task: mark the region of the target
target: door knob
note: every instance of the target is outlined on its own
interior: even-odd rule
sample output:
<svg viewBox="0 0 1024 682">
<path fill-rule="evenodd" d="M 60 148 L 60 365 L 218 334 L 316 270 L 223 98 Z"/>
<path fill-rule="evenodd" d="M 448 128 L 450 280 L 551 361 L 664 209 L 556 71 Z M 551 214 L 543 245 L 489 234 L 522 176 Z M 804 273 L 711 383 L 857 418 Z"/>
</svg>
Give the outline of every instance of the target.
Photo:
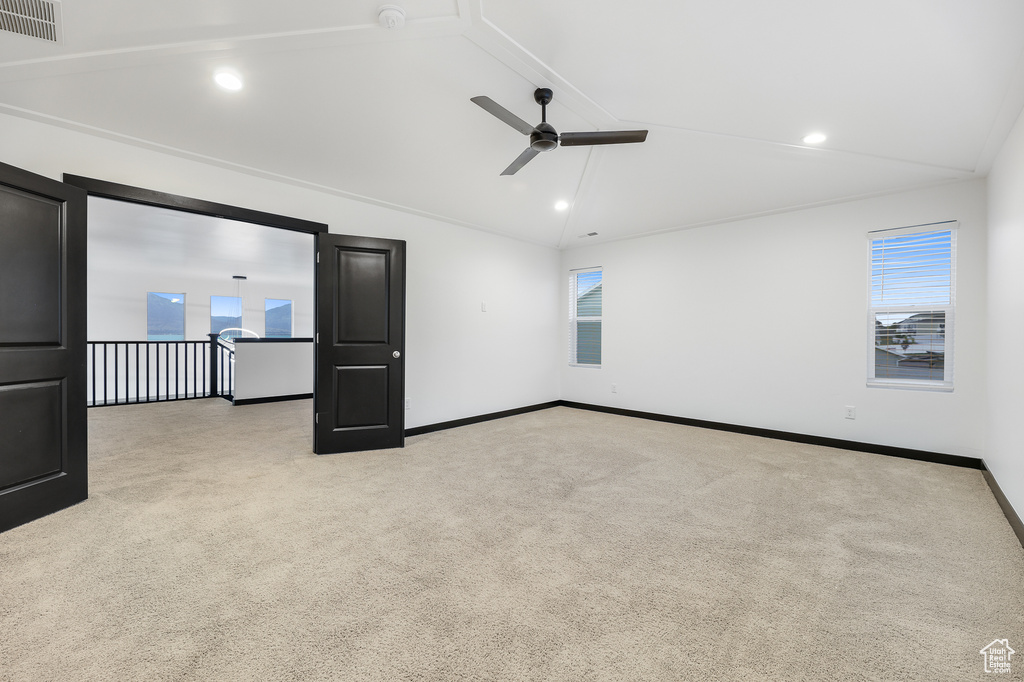
<svg viewBox="0 0 1024 682">
<path fill-rule="evenodd" d="M 395 359 L 400 358 L 401 355 L 400 351 L 396 350 L 392 354 Z"/>
</svg>

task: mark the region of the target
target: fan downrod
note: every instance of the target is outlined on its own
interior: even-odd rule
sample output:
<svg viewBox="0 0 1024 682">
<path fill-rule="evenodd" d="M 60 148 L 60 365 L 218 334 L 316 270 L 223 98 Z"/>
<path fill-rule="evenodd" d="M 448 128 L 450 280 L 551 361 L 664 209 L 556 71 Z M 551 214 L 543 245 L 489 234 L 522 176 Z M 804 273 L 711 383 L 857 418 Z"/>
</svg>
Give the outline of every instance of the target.
<svg viewBox="0 0 1024 682">
<path fill-rule="evenodd" d="M 558 134 L 554 128 L 546 122 L 546 106 L 552 101 L 553 95 L 552 90 L 547 88 L 537 88 L 534 94 L 535 101 L 542 106 L 542 122 L 536 126 L 530 137 L 530 147 L 537 152 L 551 151 L 558 146 Z"/>
</svg>

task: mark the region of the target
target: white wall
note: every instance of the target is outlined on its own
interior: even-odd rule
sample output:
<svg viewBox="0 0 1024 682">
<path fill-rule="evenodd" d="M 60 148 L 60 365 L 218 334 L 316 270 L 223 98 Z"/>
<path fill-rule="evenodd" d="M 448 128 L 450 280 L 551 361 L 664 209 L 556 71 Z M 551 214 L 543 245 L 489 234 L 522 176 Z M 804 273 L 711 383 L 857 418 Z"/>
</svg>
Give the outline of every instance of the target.
<svg viewBox="0 0 1024 682">
<path fill-rule="evenodd" d="M 408 243 L 407 392 L 412 404 L 406 423 L 411 427 L 553 400 L 557 398 L 767 428 L 979 457 L 985 455 L 986 355 L 986 187 L 984 181 L 956 184 L 790 213 L 566 251 L 557 251 L 342 197 L 14 117 L 0 116 L 0 160 L 57 179 L 65 172 L 328 223 L 334 232 L 405 239 Z M 960 220 L 954 393 L 937 393 L 865 387 L 867 231 L 951 219 Z M 604 265 L 606 306 L 604 368 L 597 370 L 566 367 L 566 287 L 569 268 Z M 1020 504 L 1021 489 L 1003 481 L 1012 475 L 1019 481 L 1020 461 L 1010 447 L 1009 418 L 1001 419 L 991 455 L 993 472 Z M 1009 285 L 1016 282 L 1014 260 L 1024 253 L 1024 240 L 1010 246 L 992 244 L 992 258 L 1002 263 L 992 276 Z M 1023 167 L 1019 126 L 1001 164 L 1002 187 L 1013 187 Z M 1009 200 L 1010 189 L 994 190 L 993 204 Z M 857 420 L 844 420 L 845 405 L 857 406 Z M 1014 323 L 1005 315 L 996 330 Z M 998 398 L 1012 390 L 1005 380 Z"/>
<path fill-rule="evenodd" d="M 240 294 L 244 304 L 242 327 L 265 337 L 265 298 L 292 300 L 293 315 L 292 337 L 312 338 L 314 331 L 314 237 L 309 234 L 118 201 L 89 197 L 88 284 L 88 340 L 93 341 L 147 340 L 147 292 L 185 294 L 185 339 L 206 341 L 211 330 L 211 296 L 233 297 Z M 232 277 L 237 274 L 248 278 L 238 284 Z"/>
<path fill-rule="evenodd" d="M 20 118 L 0 115 L 0 161 L 55 179 L 68 173 L 326 223 L 332 232 L 403 239 L 408 242 L 406 394 L 412 400 L 405 425 L 412 427 L 545 402 L 559 398 L 558 345 L 559 256 L 558 251 L 314 190 Z M 480 312 L 480 302 L 488 302 L 488 313 Z"/>
<path fill-rule="evenodd" d="M 988 294 L 989 307 L 988 330 L 990 364 L 988 381 L 989 411 L 989 444 L 986 463 L 1004 493 L 1020 517 L 1024 518 L 1024 410 L 1024 357 L 1019 350 L 1024 334 L 1024 197 L 1024 113 L 1004 144 L 988 179 L 989 203 Z"/>
<path fill-rule="evenodd" d="M 984 447 L 985 362 L 985 183 L 976 181 L 576 249 L 562 253 L 563 291 L 571 268 L 604 266 L 604 345 L 601 369 L 573 368 L 562 360 L 562 397 L 567 400 L 842 439 L 980 457 Z M 951 393 L 867 388 L 867 231 L 949 220 L 960 220 L 955 341 L 955 390 Z M 844 419 L 846 405 L 856 407 L 856 420 Z M 562 304 L 562 319 L 568 320 L 567 295 Z M 561 324 L 564 349 L 568 324 Z"/>
</svg>

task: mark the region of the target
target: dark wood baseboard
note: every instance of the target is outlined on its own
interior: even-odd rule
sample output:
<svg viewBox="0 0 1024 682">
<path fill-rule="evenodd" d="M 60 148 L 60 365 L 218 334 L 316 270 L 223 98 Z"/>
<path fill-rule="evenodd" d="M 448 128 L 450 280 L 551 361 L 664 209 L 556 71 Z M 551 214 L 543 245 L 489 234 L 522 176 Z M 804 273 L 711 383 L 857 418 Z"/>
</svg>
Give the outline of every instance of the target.
<svg viewBox="0 0 1024 682">
<path fill-rule="evenodd" d="M 406 436 L 418 435 L 556 407 L 566 407 L 676 424 L 724 431 L 774 439 L 853 451 L 890 456 L 980 470 L 1019 541 L 1024 547 L 1024 523 L 1002 491 L 982 459 L 971 457 L 840 439 L 667 415 L 561 400 L 419 427 L 406 430 Z"/>
<path fill-rule="evenodd" d="M 682 417 L 562 400 L 549 402 L 407 429 L 404 435 L 413 436 L 556 407 L 566 407 L 644 419 L 731 432 L 755 436 L 896 457 L 982 470 L 983 464 L 981 459 L 971 457 L 840 439 Z"/>
<path fill-rule="evenodd" d="M 405 430 L 405 436 L 409 437 L 488 421 L 561 406 L 561 400 L 544 403 L 501 411 L 439 423 L 410 428 Z"/>
<path fill-rule="evenodd" d="M 1024 523 L 1003 492 L 988 468 L 982 460 L 982 473 L 1003 513 L 1021 544 L 1024 548 Z"/>
<path fill-rule="evenodd" d="M 254 398 L 231 400 L 234 406 L 250 405 L 255 404 L 278 402 L 295 400 L 310 399 L 314 397 L 313 393 L 306 393 L 304 394 L 295 394 L 289 395 Z"/>
<path fill-rule="evenodd" d="M 596 405 L 561 400 L 562 405 L 574 408 L 677 424 L 725 431 L 780 440 L 897 457 L 975 469 L 982 469 L 982 461 L 978 458 L 927 451 L 819 436 L 717 422 Z"/>
</svg>

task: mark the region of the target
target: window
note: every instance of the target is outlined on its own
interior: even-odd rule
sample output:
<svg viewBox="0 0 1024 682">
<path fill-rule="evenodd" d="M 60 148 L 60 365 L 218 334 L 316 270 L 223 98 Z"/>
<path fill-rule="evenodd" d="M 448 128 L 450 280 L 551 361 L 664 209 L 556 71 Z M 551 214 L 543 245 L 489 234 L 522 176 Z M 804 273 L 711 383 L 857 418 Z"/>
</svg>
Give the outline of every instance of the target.
<svg viewBox="0 0 1024 682">
<path fill-rule="evenodd" d="M 292 300 L 265 299 L 265 338 L 292 338 Z"/>
<path fill-rule="evenodd" d="M 869 346 L 868 385 L 941 390 L 953 390 L 953 327 L 955 292 L 955 263 L 957 222 L 947 222 L 869 233 L 871 274 L 868 328 Z"/>
<path fill-rule="evenodd" d="M 185 323 L 185 294 L 147 292 L 147 339 L 151 341 L 172 341 L 185 339 L 184 327 Z"/>
<path fill-rule="evenodd" d="M 576 271 L 570 273 L 570 303 L 569 364 L 576 366 L 601 367 L 602 350 L 602 271 L 599 267 Z"/>
<path fill-rule="evenodd" d="M 241 297 L 217 296 L 211 296 L 211 333 L 220 334 L 224 329 L 234 330 L 238 333 L 229 332 L 226 336 L 232 337 L 239 336 L 242 325 L 242 301 Z"/>
</svg>

